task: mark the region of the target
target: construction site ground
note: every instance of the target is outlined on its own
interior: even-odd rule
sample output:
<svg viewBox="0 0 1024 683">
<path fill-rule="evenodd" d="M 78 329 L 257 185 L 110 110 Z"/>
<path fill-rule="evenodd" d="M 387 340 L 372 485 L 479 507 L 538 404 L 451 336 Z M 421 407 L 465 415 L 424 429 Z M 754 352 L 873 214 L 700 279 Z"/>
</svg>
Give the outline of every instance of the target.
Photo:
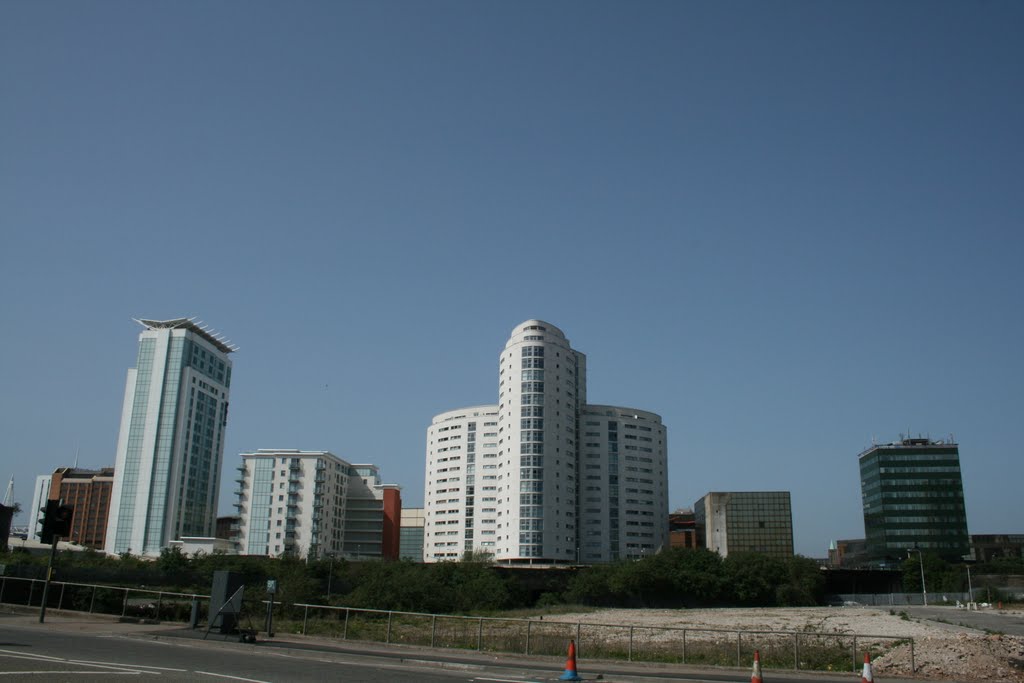
<svg viewBox="0 0 1024 683">
<path fill-rule="evenodd" d="M 551 615 L 545 620 L 605 624 L 627 624 L 638 626 L 721 629 L 885 636 L 913 639 L 915 671 L 911 673 L 910 645 L 899 644 L 873 662 L 875 676 L 917 677 L 937 681 L 1000 681 L 1024 683 L 1024 610 L 987 608 L 974 612 L 952 606 L 927 608 L 898 606 L 890 608 L 848 606 L 844 607 L 660 610 L 654 609 L 612 609 L 586 613 Z"/>
</svg>

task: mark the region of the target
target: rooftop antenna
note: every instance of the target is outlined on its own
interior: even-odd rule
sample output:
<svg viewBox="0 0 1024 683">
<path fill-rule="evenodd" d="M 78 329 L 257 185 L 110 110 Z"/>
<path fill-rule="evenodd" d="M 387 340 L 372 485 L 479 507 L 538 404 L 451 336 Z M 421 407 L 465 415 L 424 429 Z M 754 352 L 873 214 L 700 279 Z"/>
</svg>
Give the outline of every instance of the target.
<svg viewBox="0 0 1024 683">
<path fill-rule="evenodd" d="M 79 459 L 80 451 L 80 446 L 76 446 L 76 454 L 73 468 L 76 469 L 78 468 Z"/>
</svg>

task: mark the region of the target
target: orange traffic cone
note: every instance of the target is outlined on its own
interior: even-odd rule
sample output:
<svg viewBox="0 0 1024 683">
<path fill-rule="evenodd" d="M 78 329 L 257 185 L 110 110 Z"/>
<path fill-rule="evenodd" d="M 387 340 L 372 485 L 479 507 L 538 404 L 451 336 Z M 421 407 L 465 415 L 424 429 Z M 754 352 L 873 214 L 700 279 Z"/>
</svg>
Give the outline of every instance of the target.
<svg viewBox="0 0 1024 683">
<path fill-rule="evenodd" d="M 759 651 L 755 649 L 751 683 L 763 683 L 760 664 Z"/>
<path fill-rule="evenodd" d="M 577 670 L 575 640 L 570 640 L 565 668 L 565 672 L 560 676 L 558 680 L 567 681 L 578 681 L 582 680 L 579 676 Z"/>
<path fill-rule="evenodd" d="M 865 652 L 864 662 L 862 674 L 861 683 L 873 683 L 873 677 L 869 653 Z"/>
</svg>

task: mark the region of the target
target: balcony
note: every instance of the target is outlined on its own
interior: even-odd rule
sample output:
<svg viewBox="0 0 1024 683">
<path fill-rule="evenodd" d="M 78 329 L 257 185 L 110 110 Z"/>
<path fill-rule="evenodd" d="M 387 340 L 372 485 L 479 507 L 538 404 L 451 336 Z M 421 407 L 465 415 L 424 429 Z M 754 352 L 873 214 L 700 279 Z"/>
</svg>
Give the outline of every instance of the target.
<svg viewBox="0 0 1024 683">
<path fill-rule="evenodd" d="M 239 464 L 235 469 L 243 473 L 247 471 L 246 463 L 242 462 L 244 463 Z"/>
<path fill-rule="evenodd" d="M 292 472 L 297 472 L 301 471 L 301 464 L 297 462 L 294 462 L 289 465 L 289 470 Z"/>
<path fill-rule="evenodd" d="M 326 483 L 327 477 L 325 473 L 321 471 L 318 471 L 315 477 L 314 481 L 317 483 Z"/>
<path fill-rule="evenodd" d="M 240 497 L 244 495 L 245 491 L 244 487 L 239 487 L 234 490 L 233 493 L 236 497 Z"/>
</svg>

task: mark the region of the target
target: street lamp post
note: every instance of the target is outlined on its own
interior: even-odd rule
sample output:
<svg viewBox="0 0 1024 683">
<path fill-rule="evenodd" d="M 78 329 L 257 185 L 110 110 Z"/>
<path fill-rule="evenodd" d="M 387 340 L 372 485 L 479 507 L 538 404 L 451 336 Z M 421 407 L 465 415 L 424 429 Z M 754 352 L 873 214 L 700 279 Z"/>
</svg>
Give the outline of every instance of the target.
<svg viewBox="0 0 1024 683">
<path fill-rule="evenodd" d="M 974 603 L 973 596 L 973 589 L 972 585 L 971 576 L 970 565 L 968 564 L 964 566 L 966 566 L 967 570 L 968 581 L 969 591 L 969 599 L 970 603 Z"/>
<path fill-rule="evenodd" d="M 334 553 L 328 554 L 330 562 L 329 567 L 329 574 L 327 590 L 327 602 L 330 603 L 332 585 L 333 571 Z"/>
<path fill-rule="evenodd" d="M 916 552 L 919 556 L 922 585 L 922 590 L 924 606 L 928 605 L 923 562 L 923 553 L 918 549 L 908 549 L 908 560 L 912 552 Z"/>
</svg>

